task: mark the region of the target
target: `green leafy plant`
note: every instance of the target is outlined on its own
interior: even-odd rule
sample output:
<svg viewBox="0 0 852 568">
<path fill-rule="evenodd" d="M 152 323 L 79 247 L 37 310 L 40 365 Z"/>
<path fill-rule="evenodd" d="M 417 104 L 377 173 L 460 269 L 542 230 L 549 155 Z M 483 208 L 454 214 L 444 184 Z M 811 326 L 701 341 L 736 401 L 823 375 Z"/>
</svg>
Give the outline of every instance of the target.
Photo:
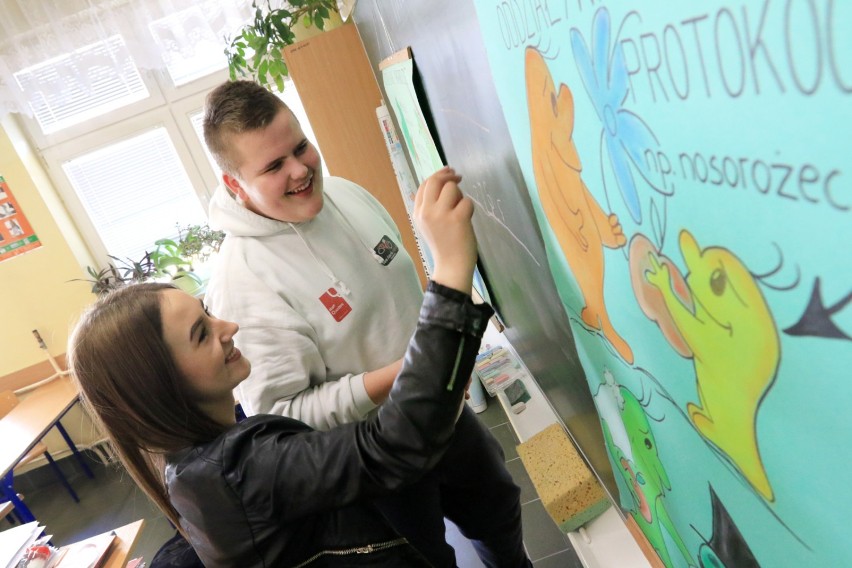
<svg viewBox="0 0 852 568">
<path fill-rule="evenodd" d="M 183 272 L 191 273 L 192 269 L 191 259 L 184 256 L 181 251 L 179 243 L 171 239 L 160 239 L 155 242 L 156 248 L 149 255 L 155 267 L 156 276 L 161 277 L 167 276 L 174 277 Z"/>
<path fill-rule="evenodd" d="M 178 239 L 160 239 L 155 242 L 156 248 L 149 255 L 154 265 L 158 277 L 168 276 L 174 279 L 185 277 L 194 281 L 197 285 L 201 285 L 202 281 L 194 272 L 193 262 L 206 262 L 210 256 L 218 251 L 225 236 L 224 231 L 213 231 L 208 225 L 189 225 L 185 227 L 178 226 Z"/>
<path fill-rule="evenodd" d="M 155 277 L 157 273 L 157 269 L 151 257 L 150 253 L 146 252 L 144 256 L 138 261 L 134 261 L 128 258 L 124 259 L 115 256 L 109 255 L 112 260 L 107 266 L 99 270 L 89 266 L 85 269 L 91 278 L 85 279 L 75 279 L 71 281 L 82 281 L 90 283 L 92 293 L 102 295 L 127 284 L 137 282 L 142 282 Z"/>
<path fill-rule="evenodd" d="M 89 282 L 93 293 L 101 295 L 125 285 L 154 279 L 169 278 L 177 284 L 186 284 L 185 289 L 192 290 L 200 287 L 203 283 L 201 278 L 193 272 L 193 262 L 206 262 L 213 254 L 217 253 L 225 236 L 224 231 L 213 231 L 207 224 L 199 225 L 178 226 L 178 239 L 161 239 L 155 242 L 156 248 L 152 251 L 146 252 L 140 260 L 123 259 L 109 254 L 110 261 L 106 267 L 99 269 L 89 266 L 85 269 L 91 278 L 71 280 Z"/>
<path fill-rule="evenodd" d="M 206 262 L 210 256 L 218 252 L 225 235 L 224 231 L 213 230 L 206 224 L 201 225 L 190 225 L 183 228 L 179 228 L 179 249 L 182 256 L 189 258 L 197 259 L 201 262 Z"/>
<path fill-rule="evenodd" d="M 300 23 L 307 28 L 313 25 L 323 31 L 326 22 L 337 9 L 335 0 L 290 0 L 281 8 L 273 9 L 269 0 L 252 0 L 252 7 L 255 12 L 253 22 L 240 29 L 225 49 L 231 80 L 236 80 L 238 76 L 251 78 L 270 90 L 273 84 L 282 92 L 284 88 L 284 79 L 289 73 L 282 55 L 282 48 L 295 42 L 294 26 Z"/>
</svg>

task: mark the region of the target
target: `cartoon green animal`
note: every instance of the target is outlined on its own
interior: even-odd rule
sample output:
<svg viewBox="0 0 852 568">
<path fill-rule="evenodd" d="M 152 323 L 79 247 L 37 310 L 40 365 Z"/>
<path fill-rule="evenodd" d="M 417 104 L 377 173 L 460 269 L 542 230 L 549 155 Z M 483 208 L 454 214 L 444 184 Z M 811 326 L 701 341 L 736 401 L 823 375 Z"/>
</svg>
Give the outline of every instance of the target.
<svg viewBox="0 0 852 568">
<path fill-rule="evenodd" d="M 718 247 L 701 248 L 689 231 L 682 230 L 679 239 L 680 248 L 688 270 L 686 281 L 694 307 L 691 311 L 678 298 L 672 288 L 672 278 L 669 266 L 660 262 L 653 253 L 649 254 L 651 266 L 645 272 L 645 279 L 660 291 L 672 320 L 692 353 L 697 383 L 698 403 L 687 403 L 687 413 L 698 432 L 728 457 L 754 489 L 767 500 L 774 501 L 774 494 L 759 452 L 756 431 L 756 417 L 760 405 L 775 380 L 780 358 L 780 341 L 773 317 L 753 276 L 738 258 L 726 249 Z"/>
<path fill-rule="evenodd" d="M 634 506 L 630 512 L 640 528 L 667 568 L 673 565 L 662 530 L 666 531 L 690 566 L 695 566 L 688 549 L 677 531 L 665 505 L 665 496 L 671 489 L 671 484 L 663 464 L 658 454 L 656 441 L 644 409 L 634 395 L 627 388 L 621 387 L 619 391 L 623 400 L 621 418 L 628 435 L 630 447 L 623 450 L 615 445 L 607 421 L 603 420 L 603 429 L 606 442 L 622 476 L 630 489 L 634 500 Z M 628 453 L 633 455 L 633 461 L 625 457 Z"/>
</svg>

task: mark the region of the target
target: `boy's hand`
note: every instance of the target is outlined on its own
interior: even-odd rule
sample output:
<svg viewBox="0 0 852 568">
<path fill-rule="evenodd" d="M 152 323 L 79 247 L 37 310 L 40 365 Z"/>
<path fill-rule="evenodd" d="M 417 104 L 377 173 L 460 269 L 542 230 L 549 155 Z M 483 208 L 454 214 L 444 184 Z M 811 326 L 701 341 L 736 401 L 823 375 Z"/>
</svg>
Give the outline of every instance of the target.
<svg viewBox="0 0 852 568">
<path fill-rule="evenodd" d="M 415 220 L 427 243 L 434 257 L 435 263 L 432 279 L 439 284 L 470 294 L 472 287 L 472 277 L 477 257 L 476 244 L 471 221 L 473 210 L 473 202 L 463 196 L 457 185 L 462 179 L 451 167 L 445 167 L 425 180 L 418 190 L 415 200 L 414 214 Z"/>
</svg>

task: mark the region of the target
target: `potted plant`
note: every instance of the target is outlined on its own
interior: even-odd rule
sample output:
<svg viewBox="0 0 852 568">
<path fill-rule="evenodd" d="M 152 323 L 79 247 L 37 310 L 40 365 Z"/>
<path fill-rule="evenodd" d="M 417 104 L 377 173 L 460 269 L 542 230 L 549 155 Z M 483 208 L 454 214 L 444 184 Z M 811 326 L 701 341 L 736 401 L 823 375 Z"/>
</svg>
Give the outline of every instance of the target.
<svg viewBox="0 0 852 568">
<path fill-rule="evenodd" d="M 196 270 L 200 265 L 204 265 L 218 250 L 225 236 L 224 232 L 211 230 L 207 224 L 182 227 L 178 226 L 178 239 L 161 239 L 155 242 L 156 247 L 154 251 L 149 254 L 154 265 L 157 277 L 169 277 L 175 285 L 192 294 L 196 294 L 202 290 L 205 280 Z"/>
<path fill-rule="evenodd" d="M 124 259 L 114 256 L 108 255 L 112 261 L 105 267 L 99 270 L 87 265 L 86 269 L 91 278 L 85 279 L 74 279 L 71 281 L 83 281 L 91 284 L 91 292 L 97 295 L 103 295 L 112 290 L 133 282 L 140 282 L 156 277 L 157 269 L 151 257 L 147 251 L 139 261 L 134 261 L 128 258 Z"/>
<path fill-rule="evenodd" d="M 196 260 L 204 264 L 213 255 L 218 252 L 225 235 L 224 231 L 213 230 L 206 224 L 201 225 L 189 225 L 182 229 L 179 226 L 179 246 L 181 254 L 186 258 Z"/>
<path fill-rule="evenodd" d="M 149 254 L 154 264 L 156 277 L 163 278 L 169 278 L 175 285 L 189 293 L 194 293 L 202 286 L 203 282 L 193 271 L 192 263 L 182 255 L 178 242 L 171 239 L 160 239 L 155 242 L 156 248 Z"/>
<path fill-rule="evenodd" d="M 101 295 L 127 284 L 157 279 L 170 280 L 177 286 L 191 294 L 196 294 L 203 290 L 205 279 L 199 272 L 198 268 L 204 266 L 213 255 L 217 253 L 225 236 L 225 232 L 212 230 L 207 224 L 178 227 L 178 239 L 161 239 L 155 242 L 156 247 L 153 251 L 145 253 L 139 261 L 108 255 L 111 260 L 106 267 L 99 269 L 89 266 L 85 269 L 91 278 L 71 280 L 90 283 L 93 294 Z"/>
<path fill-rule="evenodd" d="M 269 90 L 274 84 L 279 92 L 284 90 L 284 79 L 289 73 L 282 55 L 283 48 L 297 41 L 298 30 L 296 26 L 307 28 L 314 26 L 320 30 L 324 29 L 329 20 L 340 21 L 335 0 L 288 0 L 282 8 L 273 9 L 269 0 L 253 0 L 252 7 L 255 12 L 253 21 L 240 29 L 225 49 L 231 80 L 236 80 L 238 76 L 251 78 Z"/>
</svg>

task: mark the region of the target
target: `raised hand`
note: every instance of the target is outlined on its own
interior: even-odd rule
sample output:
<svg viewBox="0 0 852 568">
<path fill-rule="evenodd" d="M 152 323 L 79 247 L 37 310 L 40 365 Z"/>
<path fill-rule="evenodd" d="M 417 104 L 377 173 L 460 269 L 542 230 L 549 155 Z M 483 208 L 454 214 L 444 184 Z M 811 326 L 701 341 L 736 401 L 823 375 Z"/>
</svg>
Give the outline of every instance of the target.
<svg viewBox="0 0 852 568">
<path fill-rule="evenodd" d="M 458 186 L 461 178 L 451 167 L 445 167 L 426 179 L 419 188 L 415 199 L 414 218 L 434 257 L 435 263 L 432 279 L 438 283 L 469 294 L 472 286 L 472 277 L 477 257 L 476 242 L 471 221 L 474 209 L 472 201 L 463 196 Z"/>
</svg>

